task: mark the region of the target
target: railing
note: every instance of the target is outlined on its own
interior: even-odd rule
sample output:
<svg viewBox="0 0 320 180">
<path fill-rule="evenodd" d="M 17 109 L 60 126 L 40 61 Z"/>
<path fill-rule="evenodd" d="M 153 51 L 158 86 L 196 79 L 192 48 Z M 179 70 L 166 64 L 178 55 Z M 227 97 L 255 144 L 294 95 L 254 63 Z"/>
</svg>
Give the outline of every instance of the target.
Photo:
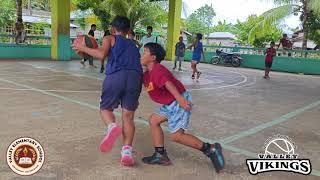
<svg viewBox="0 0 320 180">
<path fill-rule="evenodd" d="M 264 51 L 265 53 L 266 48 L 254 48 L 240 47 L 234 46 L 236 47 L 222 46 L 204 46 L 204 50 L 206 54 L 207 53 L 210 52 L 215 54 L 216 50 L 216 49 L 220 49 L 224 51 L 225 52 L 230 52 L 242 54 L 251 55 L 259 55 L 264 56 Z M 300 58 L 315 59 L 319 59 L 320 61 L 320 51 L 318 50 L 292 50 L 276 49 L 277 55 L 277 57 L 283 57 Z"/>
</svg>

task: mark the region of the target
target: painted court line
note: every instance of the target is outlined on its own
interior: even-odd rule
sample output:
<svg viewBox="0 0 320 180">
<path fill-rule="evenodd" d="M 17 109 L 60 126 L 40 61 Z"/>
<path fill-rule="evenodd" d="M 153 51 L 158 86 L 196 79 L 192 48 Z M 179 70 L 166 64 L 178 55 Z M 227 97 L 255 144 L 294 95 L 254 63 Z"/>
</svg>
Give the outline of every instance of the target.
<svg viewBox="0 0 320 180">
<path fill-rule="evenodd" d="M 75 90 L 52 90 L 40 89 L 38 90 L 49 92 L 59 92 L 74 93 L 101 93 L 101 91 L 88 91 L 82 90 L 84 91 L 78 90 L 79 91 Z M 0 90 L 6 90 L 21 91 L 35 91 L 34 89 L 24 88 L 1 88 L 0 86 Z"/>
<path fill-rule="evenodd" d="M 223 86 L 207 88 L 199 88 L 197 89 L 189 88 L 188 91 L 193 91 L 208 90 L 212 90 L 225 88 L 230 87 L 238 86 L 238 85 L 246 83 L 248 79 L 247 76 L 246 76 L 242 74 L 237 72 L 229 71 L 230 72 L 237 74 L 238 74 L 245 79 L 244 80 L 240 82 L 233 84 L 231 84 Z M 84 74 L 81 74 L 69 72 L 62 70 L 58 70 L 54 68 L 50 68 L 48 67 L 35 65 L 27 63 L 19 62 L 25 65 L 27 65 L 31 66 L 35 68 L 39 68 L 40 67 L 44 69 L 48 69 L 52 71 L 59 72 L 63 72 L 72 75 L 76 76 L 80 77 L 79 76 L 91 78 L 94 79 L 103 80 L 105 79 L 101 78 Z"/>
<path fill-rule="evenodd" d="M 248 130 L 243 131 L 235 134 L 226 138 L 224 138 L 218 141 L 220 141 L 226 143 L 226 144 L 232 142 L 241 138 L 249 136 L 261 131 L 265 129 L 281 123 L 285 122 L 298 115 L 308 110 L 316 107 L 320 105 L 320 100 L 317 101 L 312 103 L 308 105 L 297 109 L 271 121 L 266 123 L 264 123 Z"/>
<path fill-rule="evenodd" d="M 98 77 L 85 74 L 70 72 L 66 71 L 53 68 L 43 66 L 33 65 L 34 64 L 19 62 L 22 64 L 31 66 L 35 68 L 39 68 L 39 67 L 43 69 L 47 69 L 52 71 L 55 72 L 60 72 L 72 75 L 78 77 L 85 77 L 98 80 L 104 80 L 104 78 L 100 78 Z"/>
<path fill-rule="evenodd" d="M 0 78 L 0 82 L 1 81 L 13 84 L 17 86 L 23 87 L 25 88 L 32 89 L 37 92 L 51 96 L 61 99 L 65 101 L 70 102 L 83 106 L 96 110 L 100 110 L 98 106 L 87 103 L 73 99 L 67 97 L 52 93 L 48 92 L 35 88 L 31 87 L 32 86 L 25 85 L 8 80 Z M 234 147 L 229 145 L 223 144 L 223 148 L 249 157 L 257 157 L 257 154 L 238 148 Z M 135 122 L 141 123 L 145 125 L 146 125 L 150 124 L 145 119 L 141 118 L 135 118 Z M 210 143 L 213 143 L 217 141 L 198 136 L 197 137 L 204 141 L 206 141 Z M 316 170 L 313 170 L 311 174 L 315 176 L 320 176 L 320 171 Z M 117 112 L 115 112 L 116 117 L 117 116 L 121 116 L 121 114 Z M 164 130 L 168 131 L 168 128 L 164 126 L 163 125 Z"/>
</svg>

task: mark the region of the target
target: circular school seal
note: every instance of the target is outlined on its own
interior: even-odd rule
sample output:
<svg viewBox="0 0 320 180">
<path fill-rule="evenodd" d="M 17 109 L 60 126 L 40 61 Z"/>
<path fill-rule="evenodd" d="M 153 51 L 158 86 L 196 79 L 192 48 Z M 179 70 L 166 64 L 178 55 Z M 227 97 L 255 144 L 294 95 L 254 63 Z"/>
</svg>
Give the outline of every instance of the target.
<svg viewBox="0 0 320 180">
<path fill-rule="evenodd" d="M 7 158 L 7 163 L 12 171 L 13 171 L 19 175 L 28 176 L 26 175 L 31 175 L 39 171 L 44 163 L 45 157 L 44 151 L 40 143 L 37 141 L 31 138 L 25 137 L 14 140 L 8 147 L 6 156 Z"/>
</svg>

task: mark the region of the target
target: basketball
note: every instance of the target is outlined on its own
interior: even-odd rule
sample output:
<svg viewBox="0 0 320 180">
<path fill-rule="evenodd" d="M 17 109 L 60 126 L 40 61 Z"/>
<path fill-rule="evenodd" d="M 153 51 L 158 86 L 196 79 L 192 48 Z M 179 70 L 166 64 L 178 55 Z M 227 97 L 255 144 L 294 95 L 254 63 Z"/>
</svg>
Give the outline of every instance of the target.
<svg viewBox="0 0 320 180">
<path fill-rule="evenodd" d="M 98 48 L 98 44 L 95 38 L 91 36 L 87 35 L 79 35 L 75 40 L 74 38 L 73 45 L 80 45 L 78 44 L 84 45 L 90 48 Z M 84 56 L 84 53 L 80 52 L 76 54 L 79 54 L 77 55 Z"/>
<path fill-rule="evenodd" d="M 265 150 L 265 154 L 271 154 L 269 155 L 278 154 L 294 154 L 294 145 L 289 141 L 285 139 L 281 138 L 277 138 L 275 139 L 274 139 L 268 143 Z"/>
</svg>

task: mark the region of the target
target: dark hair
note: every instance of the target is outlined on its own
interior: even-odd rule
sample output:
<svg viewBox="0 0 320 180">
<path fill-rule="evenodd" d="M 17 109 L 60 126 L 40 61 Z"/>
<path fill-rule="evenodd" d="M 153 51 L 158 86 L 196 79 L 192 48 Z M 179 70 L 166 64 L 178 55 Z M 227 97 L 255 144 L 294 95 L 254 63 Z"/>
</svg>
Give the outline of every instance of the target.
<svg viewBox="0 0 320 180">
<path fill-rule="evenodd" d="M 197 33 L 196 36 L 197 39 L 201 40 L 203 35 L 201 33 Z"/>
<path fill-rule="evenodd" d="M 153 27 L 151 26 L 147 26 L 147 30 L 150 30 L 148 29 L 153 30 Z"/>
<path fill-rule="evenodd" d="M 112 20 L 111 24 L 116 30 L 124 33 L 127 33 L 130 28 L 130 21 L 127 17 L 121 16 L 117 16 Z"/>
<path fill-rule="evenodd" d="M 270 44 L 275 44 L 274 40 L 273 42 L 272 40 Z"/>
<path fill-rule="evenodd" d="M 96 24 L 92 24 L 91 27 L 92 29 L 92 27 L 96 27 Z"/>
<path fill-rule="evenodd" d="M 108 36 L 111 35 L 110 30 L 105 30 L 104 35 L 104 36 Z"/>
<path fill-rule="evenodd" d="M 130 28 L 129 33 L 133 36 L 135 36 L 135 32 L 131 29 Z"/>
<path fill-rule="evenodd" d="M 154 43 L 150 42 L 152 43 L 148 43 L 144 45 L 144 48 L 148 48 L 150 52 L 150 54 L 156 56 L 157 63 L 158 62 L 160 63 L 163 59 L 164 61 L 165 55 L 166 57 L 166 52 L 163 47 L 159 44 L 158 43 Z"/>
</svg>

